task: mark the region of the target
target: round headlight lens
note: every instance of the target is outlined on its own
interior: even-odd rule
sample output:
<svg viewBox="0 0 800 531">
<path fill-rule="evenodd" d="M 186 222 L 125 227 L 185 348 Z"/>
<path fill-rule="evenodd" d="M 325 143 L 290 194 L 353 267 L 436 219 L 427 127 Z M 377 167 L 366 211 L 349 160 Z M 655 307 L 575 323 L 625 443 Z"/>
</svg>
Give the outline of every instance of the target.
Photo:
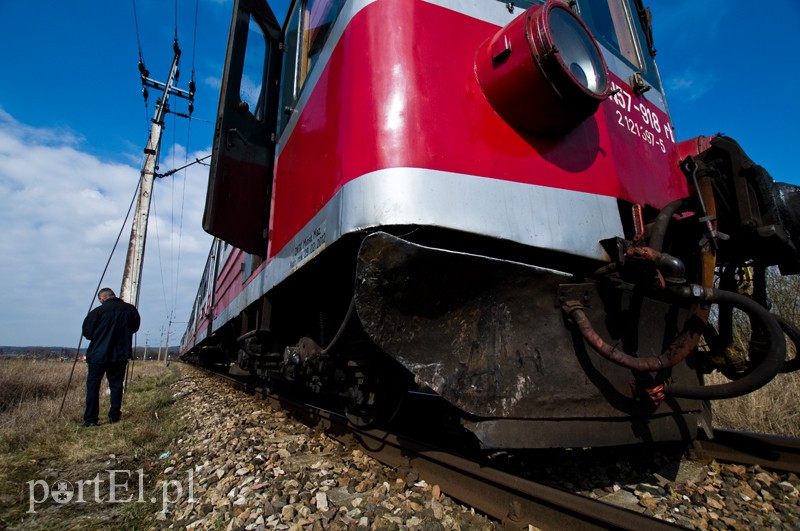
<svg viewBox="0 0 800 531">
<path fill-rule="evenodd" d="M 602 94 L 607 90 L 608 80 L 603 62 L 591 37 L 572 15 L 563 9 L 552 9 L 549 13 L 549 23 L 554 44 L 567 70 L 582 87 L 595 94 Z"/>
<path fill-rule="evenodd" d="M 476 72 L 482 90 L 496 112 L 511 126 L 525 132 L 554 137 L 567 133 L 592 116 L 609 94 L 610 81 L 608 71 L 600 49 L 585 24 L 560 0 L 548 0 L 543 4 L 536 4 L 484 42 L 476 54 Z"/>
</svg>

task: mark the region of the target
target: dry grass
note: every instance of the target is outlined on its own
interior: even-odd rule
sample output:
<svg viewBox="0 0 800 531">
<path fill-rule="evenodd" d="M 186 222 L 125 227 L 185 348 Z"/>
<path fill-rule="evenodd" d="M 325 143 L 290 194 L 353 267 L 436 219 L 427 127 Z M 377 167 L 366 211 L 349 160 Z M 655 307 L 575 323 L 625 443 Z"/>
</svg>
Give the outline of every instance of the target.
<svg viewBox="0 0 800 531">
<path fill-rule="evenodd" d="M 72 364 L 53 361 L 14 359 L 0 360 L 0 452 L 14 451 L 25 446 L 48 426 L 58 419 L 58 413 L 68 380 Z M 75 422 L 82 417 L 84 400 L 86 371 L 85 362 L 76 365 L 72 384 L 66 399 L 63 413 L 65 418 Z"/>
<path fill-rule="evenodd" d="M 780 374 L 766 386 L 755 392 L 738 398 L 716 401 L 712 405 L 715 426 L 724 428 L 796 437 L 800 437 L 800 371 L 794 373 Z M 800 275 L 788 276 L 781 276 L 775 268 L 768 268 L 766 279 L 772 311 L 782 316 L 791 323 L 800 324 Z M 746 353 L 749 348 L 750 324 L 742 312 L 734 311 L 734 340 L 739 350 Z M 706 382 L 710 384 L 724 383 L 728 381 L 725 377 L 715 372 L 706 378 Z M 791 358 L 797 356 L 796 346 L 787 338 L 787 356 Z"/>
<path fill-rule="evenodd" d="M 149 469 L 183 427 L 178 420 L 172 407 L 174 400 L 170 384 L 181 377 L 182 367 L 174 363 L 167 367 L 162 363 L 138 362 L 133 366 L 132 376 L 123 400 L 123 421 L 113 425 L 103 425 L 93 428 L 81 428 L 85 393 L 86 365 L 81 362 L 77 364 L 61 418 L 58 413 L 72 366 L 71 362 L 20 360 L 0 360 L 0 528 L 13 525 L 28 528 L 64 527 L 64 523 L 76 518 L 86 523 L 87 512 L 102 527 L 137 527 L 153 512 L 144 504 L 100 504 L 93 507 L 73 505 L 46 507 L 33 517 L 24 513 L 28 508 L 27 481 L 43 479 L 54 470 L 58 478 L 69 480 L 88 479 L 111 466 L 127 470 Z M 109 404 L 105 382 L 100 397 L 101 419 Z"/>
<path fill-rule="evenodd" d="M 765 387 L 751 394 L 731 399 L 715 401 L 712 405 L 715 427 L 795 437 L 800 437 L 800 372 L 779 375 Z M 728 382 L 728 380 L 716 372 L 705 379 L 711 384 Z"/>
</svg>

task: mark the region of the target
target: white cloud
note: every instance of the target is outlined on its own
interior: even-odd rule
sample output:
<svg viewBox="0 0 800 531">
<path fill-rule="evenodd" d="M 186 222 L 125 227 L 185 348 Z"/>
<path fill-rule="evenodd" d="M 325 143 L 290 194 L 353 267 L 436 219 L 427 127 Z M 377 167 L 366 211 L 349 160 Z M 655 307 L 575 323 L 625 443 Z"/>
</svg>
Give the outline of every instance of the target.
<svg viewBox="0 0 800 531">
<path fill-rule="evenodd" d="M 240 84 L 240 100 L 249 104 L 251 111 L 255 113 L 261 92 L 261 85 L 260 81 L 257 83 L 251 79 L 248 75 L 244 74 L 242 77 Z"/>
<path fill-rule="evenodd" d="M 35 139 L 38 144 L 45 145 L 50 145 L 73 146 L 85 141 L 82 135 L 67 128 L 62 127 L 38 128 L 23 124 L 14 119 L 10 114 L 0 107 L 0 126 L 4 130 L 9 129 L 13 129 L 16 137 L 23 141 L 30 139 Z"/>
<path fill-rule="evenodd" d="M 688 70 L 674 76 L 667 77 L 665 81 L 667 93 L 672 97 L 679 98 L 688 101 L 693 101 L 698 99 L 712 91 L 714 87 L 714 83 L 712 75 L 706 72 L 702 72 L 695 70 Z"/>
<path fill-rule="evenodd" d="M 207 86 L 219 91 L 221 84 L 221 78 L 213 76 L 206 76 L 203 81 Z"/>
<path fill-rule="evenodd" d="M 140 173 L 137 167 L 100 159 L 82 150 L 83 139 L 70 131 L 33 127 L 20 123 L 0 108 L 0 278 L 4 303 L 0 309 L 0 345 L 76 346 L 80 335 L 80 326 L 132 199 Z M 140 306 L 143 322 L 137 343 L 156 345 L 171 312 L 175 321 L 185 321 L 199 281 L 198 269 L 204 265 L 211 239 L 200 227 L 206 188 L 208 167 L 197 164 L 170 177 L 156 181 L 145 258 Z M 123 232 L 103 284 L 118 292 L 130 231 L 129 224 Z M 174 151 L 176 166 L 204 156 L 208 151 L 186 154 L 181 146 Z M 171 344 L 177 343 L 185 325 L 175 324 Z M 171 168 L 173 157 L 162 157 L 160 172 Z"/>
</svg>

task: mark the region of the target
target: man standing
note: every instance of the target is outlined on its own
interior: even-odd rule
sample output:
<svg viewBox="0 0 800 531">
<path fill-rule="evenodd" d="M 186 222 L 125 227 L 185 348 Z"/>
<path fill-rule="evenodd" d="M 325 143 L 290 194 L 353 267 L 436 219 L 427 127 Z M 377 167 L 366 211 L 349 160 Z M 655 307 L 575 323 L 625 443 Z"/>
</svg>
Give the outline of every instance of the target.
<svg viewBox="0 0 800 531">
<path fill-rule="evenodd" d="M 132 336 L 140 327 L 140 315 L 135 307 L 119 299 L 110 288 L 102 288 L 98 294 L 98 299 L 101 305 L 90 311 L 83 323 L 82 331 L 84 336 L 91 341 L 87 351 L 86 359 L 88 366 L 86 393 L 86 404 L 83 427 L 97 426 L 99 418 L 99 392 L 103 377 L 107 378 L 110 390 L 110 407 L 108 415 L 109 423 L 120 421 L 124 378 L 128 359 L 132 358 Z"/>
</svg>

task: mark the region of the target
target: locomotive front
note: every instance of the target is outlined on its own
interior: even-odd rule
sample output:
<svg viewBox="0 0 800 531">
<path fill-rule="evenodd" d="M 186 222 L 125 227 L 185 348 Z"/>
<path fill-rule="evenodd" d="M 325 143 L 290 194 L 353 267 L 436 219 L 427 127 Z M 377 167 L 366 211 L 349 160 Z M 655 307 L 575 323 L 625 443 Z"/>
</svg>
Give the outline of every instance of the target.
<svg viewBox="0 0 800 531">
<path fill-rule="evenodd" d="M 239 82 L 224 82 L 204 227 L 252 255 L 242 287 L 230 287 L 205 324 L 208 343 L 233 351 L 240 364 L 268 379 L 289 381 L 312 392 L 349 396 L 367 412 L 390 383 L 411 381 L 457 408 L 462 425 L 486 448 L 616 445 L 644 441 L 690 440 L 711 423 L 707 400 L 749 393 L 797 364 L 786 360 L 785 332 L 794 343 L 799 334 L 793 325 L 768 313 L 765 268 L 778 264 L 785 273 L 797 273 L 799 238 L 795 188 L 777 184 L 728 137 L 676 142 L 655 62 L 648 12 L 638 0 L 517 2 L 437 0 L 306 0 L 293 2 L 282 32 L 263 22 L 260 34 L 281 43 L 265 52 L 261 93 L 252 111 L 239 92 L 244 67 L 232 40 L 226 69 L 238 70 Z M 726 355 L 733 341 L 730 316 L 735 308 L 751 317 L 750 352 L 735 362 Z M 235 8 L 232 37 L 261 16 L 260 2 L 242 0 Z M 312 322 L 325 312 L 342 323 L 332 342 Z M 744 271 L 752 272 L 756 289 L 748 296 L 730 288 Z M 732 382 L 715 386 L 703 386 L 703 373 L 721 369 Z"/>
</svg>

